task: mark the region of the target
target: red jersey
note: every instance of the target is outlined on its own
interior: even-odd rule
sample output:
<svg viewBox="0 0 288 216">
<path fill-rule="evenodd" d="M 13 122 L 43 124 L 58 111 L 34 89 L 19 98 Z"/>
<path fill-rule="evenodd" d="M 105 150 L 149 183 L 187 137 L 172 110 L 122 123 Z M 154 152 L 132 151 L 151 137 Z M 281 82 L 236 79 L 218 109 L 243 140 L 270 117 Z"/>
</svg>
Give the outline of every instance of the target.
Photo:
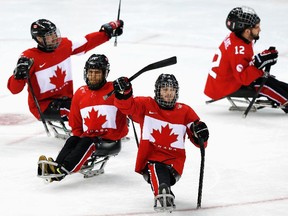
<svg viewBox="0 0 288 216">
<path fill-rule="evenodd" d="M 101 44 L 109 40 L 109 39 L 104 32 L 95 32 L 85 36 L 84 40 L 81 42 L 73 42 L 67 38 L 63 38 L 58 48 L 52 52 L 44 52 L 36 48 L 32 48 L 25 51 L 20 55 L 23 56 L 34 59 L 34 63 L 31 68 L 29 74 L 32 86 L 42 112 L 47 108 L 52 99 L 65 97 L 72 98 L 73 94 L 73 85 L 71 63 L 71 55 L 81 55 Z M 9 78 L 7 86 L 11 93 L 16 94 L 21 92 L 24 88 L 27 81 L 26 79 L 22 80 L 16 80 L 13 75 Z M 40 117 L 35 103 L 29 88 L 28 89 L 28 104 L 31 112 L 38 120 Z"/>
<path fill-rule="evenodd" d="M 222 98 L 236 91 L 243 85 L 247 86 L 260 77 L 263 76 L 263 71 L 258 69 L 252 64 L 252 60 L 254 55 L 253 48 L 253 43 L 247 43 L 238 37 L 233 32 L 224 39 L 219 48 L 214 56 L 212 63 L 212 68 L 208 75 L 204 92 L 207 96 L 215 100 Z"/>
<path fill-rule="evenodd" d="M 87 86 L 83 86 L 78 89 L 75 93 L 72 100 L 70 112 L 69 117 L 69 125 L 71 126 L 73 135 L 77 136 L 94 137 L 100 137 L 104 139 L 114 140 L 118 140 L 122 138 L 127 135 L 128 131 L 127 120 L 126 115 L 121 112 L 114 104 L 115 95 L 113 95 L 106 100 L 103 99 L 103 96 L 107 94 L 113 90 L 113 82 L 107 82 L 103 87 L 97 90 L 90 90 Z"/>
<path fill-rule="evenodd" d="M 121 100 L 115 99 L 115 105 L 124 113 L 132 116 L 132 119 L 136 122 L 140 124 L 141 130 L 141 137 L 137 157 L 135 171 L 141 174 L 148 161 L 158 161 L 172 166 L 180 175 L 182 174 L 186 157 L 184 144 L 186 133 L 191 141 L 198 147 L 194 142 L 192 138 L 193 134 L 189 128 L 194 121 L 199 120 L 199 118 L 192 108 L 182 103 L 176 103 L 173 110 L 167 110 L 161 109 L 153 98 L 149 97 L 131 97 L 126 100 Z M 207 143 L 206 141 L 205 146 L 206 148 Z"/>
</svg>

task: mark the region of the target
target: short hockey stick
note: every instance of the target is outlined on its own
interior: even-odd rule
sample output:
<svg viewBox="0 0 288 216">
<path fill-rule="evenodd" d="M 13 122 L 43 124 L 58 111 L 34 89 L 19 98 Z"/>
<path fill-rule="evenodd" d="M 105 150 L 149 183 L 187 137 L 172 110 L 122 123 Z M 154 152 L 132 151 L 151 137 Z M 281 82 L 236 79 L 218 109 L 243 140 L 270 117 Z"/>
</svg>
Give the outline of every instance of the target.
<svg viewBox="0 0 288 216">
<path fill-rule="evenodd" d="M 172 65 L 177 63 L 177 59 L 176 56 L 175 56 L 153 63 L 152 63 L 143 68 L 132 76 L 129 79 L 130 82 L 136 78 L 143 73 L 147 71 L 156 69 Z M 108 99 L 114 92 L 114 90 L 110 92 L 107 95 L 103 96 L 104 100 Z"/>
<path fill-rule="evenodd" d="M 200 208 L 201 208 L 202 193 L 203 183 L 204 171 L 205 155 L 205 151 L 204 142 L 202 138 L 200 136 L 198 139 L 199 141 L 201 156 L 200 174 L 199 179 L 198 196 L 197 205 L 197 209 Z"/>
<path fill-rule="evenodd" d="M 243 115 L 243 116 L 245 119 L 248 114 L 254 103 L 261 91 L 263 87 L 268 79 L 270 70 L 271 69 L 271 65 L 267 65 L 269 66 L 265 67 L 265 74 L 261 84 L 258 89 L 255 95 L 252 100 L 249 104 L 249 105 L 245 111 Z M 275 47 L 269 47 L 269 50 L 275 50 Z"/>
<path fill-rule="evenodd" d="M 34 90 L 31 83 L 29 75 L 27 79 L 28 86 L 32 95 L 33 99 L 35 103 L 40 116 L 40 118 L 44 126 L 46 132 L 48 136 L 52 136 L 51 135 L 49 131 L 44 117 L 42 112 L 40 108 L 40 106 L 34 92 Z"/>
<path fill-rule="evenodd" d="M 117 18 L 117 22 L 120 18 L 120 14 L 121 6 L 121 0 L 119 0 L 118 13 Z M 116 47 L 117 45 L 117 36 L 115 36 L 114 46 Z"/>
</svg>

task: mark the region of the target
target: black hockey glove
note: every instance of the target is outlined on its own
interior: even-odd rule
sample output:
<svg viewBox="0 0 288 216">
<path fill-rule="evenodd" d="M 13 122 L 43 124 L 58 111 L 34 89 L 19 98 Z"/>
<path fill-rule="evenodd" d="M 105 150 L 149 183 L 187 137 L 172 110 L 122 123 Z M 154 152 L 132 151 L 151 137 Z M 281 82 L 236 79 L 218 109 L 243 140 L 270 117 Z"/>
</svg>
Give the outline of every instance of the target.
<svg viewBox="0 0 288 216">
<path fill-rule="evenodd" d="M 270 49 L 266 50 L 262 51 L 264 52 L 258 53 L 258 54 L 254 56 L 254 61 L 253 59 L 254 66 L 261 70 L 265 67 L 270 66 L 276 64 L 278 56 L 278 51 L 275 49 L 268 48 Z"/>
<path fill-rule="evenodd" d="M 197 137 L 197 141 L 195 140 L 198 145 L 198 138 L 202 138 L 205 143 L 208 140 L 209 136 L 209 131 L 207 126 L 204 122 L 200 121 L 196 120 L 198 121 L 196 121 L 190 126 L 190 130 L 191 130 L 195 137 L 196 139 Z"/>
<path fill-rule="evenodd" d="M 31 67 L 33 64 L 34 60 L 31 58 L 24 57 L 20 57 L 18 60 L 16 68 L 14 70 L 13 74 L 15 79 L 19 80 L 20 79 L 27 79 L 29 75 L 29 71 Z"/>
<path fill-rule="evenodd" d="M 132 86 L 128 78 L 126 77 L 121 77 L 117 79 L 113 82 L 113 85 L 115 93 L 116 98 L 121 99 L 127 99 L 132 96 Z"/>
<path fill-rule="evenodd" d="M 105 24 L 101 26 L 100 30 L 101 31 L 99 32 L 104 31 L 109 38 L 110 39 L 112 37 L 119 36 L 123 33 L 123 29 L 124 23 L 122 20 L 116 20 L 118 21 L 113 21 Z"/>
</svg>

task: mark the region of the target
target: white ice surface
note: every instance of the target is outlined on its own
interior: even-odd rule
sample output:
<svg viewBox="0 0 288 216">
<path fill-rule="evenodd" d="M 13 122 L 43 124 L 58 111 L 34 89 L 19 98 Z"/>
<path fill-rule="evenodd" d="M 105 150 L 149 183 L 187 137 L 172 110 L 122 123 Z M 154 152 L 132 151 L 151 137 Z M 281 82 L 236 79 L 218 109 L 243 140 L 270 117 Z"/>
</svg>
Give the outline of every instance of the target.
<svg viewBox="0 0 288 216">
<path fill-rule="evenodd" d="M 153 95 L 154 82 L 160 73 L 174 73 L 180 84 L 180 101 L 189 104 L 209 126 L 210 132 L 209 146 L 206 150 L 206 156 L 202 203 L 202 210 L 196 210 L 200 160 L 200 151 L 187 141 L 187 159 L 183 176 L 173 188 L 176 198 L 177 210 L 171 215 L 218 216 L 288 216 L 288 116 L 279 110 L 266 109 L 250 114 L 244 120 L 241 113 L 228 111 L 229 104 L 225 100 L 209 105 L 204 104 L 208 99 L 203 93 L 204 86 L 214 52 L 228 32 L 225 26 L 226 16 L 233 7 L 244 5 L 253 7 L 261 18 L 262 36 L 255 46 L 255 52 L 261 51 L 272 45 L 279 49 L 279 62 L 272 68 L 271 73 L 281 80 L 288 82 L 288 2 L 284 0 L 157 0 L 122 0 L 121 17 L 125 22 L 124 34 L 118 38 L 118 47 L 113 47 L 114 39 L 82 56 L 73 57 L 73 73 L 76 89 L 83 84 L 83 66 L 88 57 L 93 53 L 103 53 L 108 56 L 111 64 L 110 81 L 122 75 L 129 77 L 148 64 L 176 55 L 179 61 L 176 65 L 145 73 L 133 81 L 134 95 Z M 124 143 L 120 154 L 108 162 L 104 175 L 85 180 L 81 174 L 68 175 L 63 181 L 45 185 L 42 180 L 36 177 L 37 161 L 41 153 L 55 158 L 65 141 L 46 136 L 42 123 L 35 120 L 29 112 L 27 104 L 27 90 L 13 96 L 7 89 L 7 80 L 12 73 L 18 57 L 23 50 L 35 46 L 35 42 L 31 39 L 29 30 L 32 22 L 40 18 L 46 18 L 56 23 L 64 37 L 77 38 L 99 29 L 102 24 L 117 18 L 118 0 L 52 0 L 48 1 L 34 0 L 0 0 L 1 29 L 0 40 L 0 58 L 1 72 L 0 99 L 1 103 L 0 114 L 0 204 L 0 215 L 4 216 L 65 215 L 70 216 L 166 215 L 153 212 L 153 196 L 149 186 L 134 170 L 135 158 L 137 149 L 132 129 L 130 130 L 131 141 Z"/>
</svg>

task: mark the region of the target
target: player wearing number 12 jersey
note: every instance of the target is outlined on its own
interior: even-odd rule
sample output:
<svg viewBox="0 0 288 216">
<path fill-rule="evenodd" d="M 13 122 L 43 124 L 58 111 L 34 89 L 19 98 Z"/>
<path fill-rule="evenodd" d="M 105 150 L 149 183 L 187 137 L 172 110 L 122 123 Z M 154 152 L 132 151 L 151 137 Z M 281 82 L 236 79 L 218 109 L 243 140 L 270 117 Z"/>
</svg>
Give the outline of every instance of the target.
<svg viewBox="0 0 288 216">
<path fill-rule="evenodd" d="M 278 51 L 275 49 L 268 49 L 254 56 L 253 46 L 255 41 L 259 39 L 260 27 L 260 19 L 253 9 L 248 7 L 235 7 L 229 14 L 226 20 L 226 26 L 231 32 L 224 40 L 215 54 L 213 58 L 212 67 L 208 75 L 204 92 L 207 96 L 215 100 L 221 99 L 238 90 L 243 86 L 249 86 L 257 90 L 262 82 L 264 74 L 266 76 L 264 69 L 268 66 L 274 65 L 277 61 L 278 55 Z M 271 76 L 269 76 L 260 92 L 260 95 L 264 96 L 276 103 L 277 105 L 288 106 L 288 84 L 280 81 Z M 288 112 L 287 107 L 283 111 Z"/>
</svg>

